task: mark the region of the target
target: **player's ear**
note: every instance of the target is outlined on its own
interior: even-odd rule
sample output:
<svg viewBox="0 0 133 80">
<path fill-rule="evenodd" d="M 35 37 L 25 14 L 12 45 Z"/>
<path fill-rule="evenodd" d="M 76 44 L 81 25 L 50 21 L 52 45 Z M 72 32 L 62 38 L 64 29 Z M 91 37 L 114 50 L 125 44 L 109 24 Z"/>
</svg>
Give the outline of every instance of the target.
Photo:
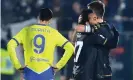
<svg viewBox="0 0 133 80">
<path fill-rule="evenodd" d="M 47 24 L 50 25 L 51 19 L 47 21 Z"/>
<path fill-rule="evenodd" d="M 93 20 L 97 21 L 98 17 L 93 17 Z"/>
</svg>

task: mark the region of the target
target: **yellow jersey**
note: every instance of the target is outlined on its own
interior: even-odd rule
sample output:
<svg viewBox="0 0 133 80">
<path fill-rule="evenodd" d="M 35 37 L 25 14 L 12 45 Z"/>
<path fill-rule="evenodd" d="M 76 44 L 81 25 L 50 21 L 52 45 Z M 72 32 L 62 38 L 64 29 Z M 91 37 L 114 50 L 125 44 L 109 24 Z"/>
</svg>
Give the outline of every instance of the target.
<svg viewBox="0 0 133 80">
<path fill-rule="evenodd" d="M 8 46 L 8 50 L 12 61 L 16 69 L 18 69 L 22 67 L 22 66 L 16 55 L 16 53 L 15 48 L 20 44 L 22 44 L 24 49 L 24 53 L 25 65 L 29 68 L 35 72 L 40 73 L 46 70 L 51 66 L 53 65 L 54 55 L 54 48 L 55 50 L 56 46 L 59 46 L 65 49 L 65 52 L 62 58 L 61 59 L 56 65 L 57 68 L 60 69 L 64 66 L 72 55 L 74 51 L 74 48 L 72 44 L 65 38 L 56 30 L 52 28 L 49 26 L 37 24 L 38 25 L 34 25 L 23 28 L 20 32 L 9 41 Z"/>
</svg>

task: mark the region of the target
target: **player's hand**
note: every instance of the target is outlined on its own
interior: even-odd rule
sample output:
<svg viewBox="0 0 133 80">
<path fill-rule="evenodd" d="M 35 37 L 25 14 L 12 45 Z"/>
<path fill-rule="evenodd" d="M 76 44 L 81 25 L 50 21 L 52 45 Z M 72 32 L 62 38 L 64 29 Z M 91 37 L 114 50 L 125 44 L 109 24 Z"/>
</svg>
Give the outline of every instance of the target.
<svg viewBox="0 0 133 80">
<path fill-rule="evenodd" d="M 54 74 L 60 70 L 56 67 L 54 66 L 52 66 Z"/>
<path fill-rule="evenodd" d="M 86 33 L 94 32 L 94 29 L 88 24 L 86 25 L 76 25 L 78 26 L 74 29 L 78 32 L 88 32 Z"/>
<path fill-rule="evenodd" d="M 18 69 L 19 72 L 22 73 L 24 72 L 24 68 L 28 65 L 24 66 Z"/>
<path fill-rule="evenodd" d="M 92 26 L 94 30 L 94 32 L 96 32 L 102 27 L 98 24 Z"/>
<path fill-rule="evenodd" d="M 75 29 L 77 32 L 84 32 L 85 30 L 85 25 L 80 24 L 76 26 Z"/>
<path fill-rule="evenodd" d="M 100 23 L 93 25 L 94 32 L 96 32 L 100 30 L 100 28 L 104 27 L 104 26 L 108 24 L 105 22 L 101 23 Z"/>
</svg>

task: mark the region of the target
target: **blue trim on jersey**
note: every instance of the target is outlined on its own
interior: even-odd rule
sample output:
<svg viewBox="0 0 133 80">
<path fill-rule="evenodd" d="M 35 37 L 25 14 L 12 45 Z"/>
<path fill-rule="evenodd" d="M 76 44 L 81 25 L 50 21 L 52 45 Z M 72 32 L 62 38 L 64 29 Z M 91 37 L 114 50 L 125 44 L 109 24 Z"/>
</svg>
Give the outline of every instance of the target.
<svg viewBox="0 0 133 80">
<path fill-rule="evenodd" d="M 36 73 L 30 69 L 26 67 L 25 69 L 24 67 L 24 79 L 27 80 L 54 80 L 54 73 L 53 68 L 50 67 L 50 68 L 40 74 Z"/>
<path fill-rule="evenodd" d="M 61 48 L 65 48 L 63 47 L 70 41 L 66 41 L 61 47 Z"/>
<path fill-rule="evenodd" d="M 17 47 L 19 44 L 19 43 L 15 38 L 11 38 L 17 43 Z"/>
</svg>

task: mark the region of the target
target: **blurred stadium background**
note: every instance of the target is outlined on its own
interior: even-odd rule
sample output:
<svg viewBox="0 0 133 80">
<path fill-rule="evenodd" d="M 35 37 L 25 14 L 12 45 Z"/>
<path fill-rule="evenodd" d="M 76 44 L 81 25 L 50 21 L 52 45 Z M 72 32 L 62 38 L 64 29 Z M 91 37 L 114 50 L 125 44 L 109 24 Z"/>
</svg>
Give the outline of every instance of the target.
<svg viewBox="0 0 133 80">
<path fill-rule="evenodd" d="M 72 30 L 75 26 L 77 23 L 78 16 L 82 8 L 86 7 L 86 5 L 90 2 L 95 0 L 2 0 L 1 3 L 1 52 L 1 77 L 10 77 L 10 80 L 13 80 L 11 79 L 13 76 L 14 80 L 20 80 L 20 73 L 15 70 L 14 70 L 9 58 L 7 51 L 7 46 L 6 48 L 7 43 L 11 38 L 13 36 L 18 32 L 24 27 L 32 24 L 36 24 L 37 22 L 37 16 L 40 9 L 40 8 L 44 8 L 47 7 L 52 9 L 54 13 L 54 17 L 50 25 L 55 28 L 59 30 L 66 38 L 70 39 Z M 101 0 L 105 3 L 106 7 L 105 20 L 109 22 L 109 23 L 113 23 L 119 31 L 120 33 L 120 39 L 118 48 L 112 50 L 110 55 L 112 59 L 110 59 L 113 72 L 113 76 L 112 80 L 133 80 L 133 0 Z M 69 74 L 71 71 L 72 61 L 70 60 L 64 71 L 61 71 L 62 74 L 66 76 L 70 76 Z M 57 61 L 63 51 L 57 48 L 55 57 L 56 61 Z M 56 78 L 59 80 L 59 78 L 60 74 L 58 73 L 57 72 Z M 0 80 L 4 80 L 6 79 L 2 79 Z"/>
</svg>

